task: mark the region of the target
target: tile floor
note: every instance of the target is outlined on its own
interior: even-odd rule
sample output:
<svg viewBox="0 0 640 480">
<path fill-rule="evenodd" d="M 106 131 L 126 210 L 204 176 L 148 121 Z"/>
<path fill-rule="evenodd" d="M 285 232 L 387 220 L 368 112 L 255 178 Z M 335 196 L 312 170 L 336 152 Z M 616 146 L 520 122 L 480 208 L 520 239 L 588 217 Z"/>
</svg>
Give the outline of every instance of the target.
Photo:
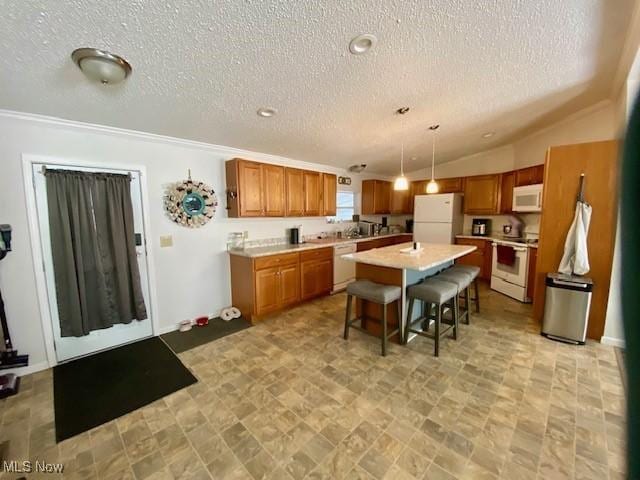
<svg viewBox="0 0 640 480">
<path fill-rule="evenodd" d="M 349 343 L 341 339 L 345 296 L 339 295 L 314 301 L 269 319 L 260 325 L 180 355 L 201 382 L 110 423 L 56 445 L 54 439 L 51 370 L 24 378 L 20 395 L 0 402 L 0 451 L 4 460 L 35 459 L 65 463 L 64 478 L 142 479 L 397 479 L 624 479 L 624 393 L 613 349 L 593 342 L 582 348 L 551 342 L 539 336 L 537 326 L 529 319 L 530 308 L 483 288 L 483 312 L 463 327 L 458 341 L 445 340 L 439 359 L 432 357 L 432 343 L 422 337 L 408 347 L 392 346 L 386 359 L 379 355 L 379 341 L 353 330 Z M 19 478 L 6 472 L 1 478 Z"/>
</svg>

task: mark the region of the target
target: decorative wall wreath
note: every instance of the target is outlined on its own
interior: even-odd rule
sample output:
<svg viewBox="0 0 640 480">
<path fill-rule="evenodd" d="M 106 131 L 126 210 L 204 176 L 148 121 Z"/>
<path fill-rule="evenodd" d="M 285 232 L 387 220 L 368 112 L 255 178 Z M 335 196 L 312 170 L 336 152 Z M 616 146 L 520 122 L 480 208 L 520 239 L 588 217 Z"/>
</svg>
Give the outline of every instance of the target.
<svg viewBox="0 0 640 480">
<path fill-rule="evenodd" d="M 171 184 L 166 190 L 165 199 L 165 209 L 169 217 L 175 222 L 186 227 L 195 228 L 205 225 L 214 215 L 218 202 L 214 190 L 208 185 L 202 182 L 192 181 L 189 169 L 188 179 Z"/>
</svg>

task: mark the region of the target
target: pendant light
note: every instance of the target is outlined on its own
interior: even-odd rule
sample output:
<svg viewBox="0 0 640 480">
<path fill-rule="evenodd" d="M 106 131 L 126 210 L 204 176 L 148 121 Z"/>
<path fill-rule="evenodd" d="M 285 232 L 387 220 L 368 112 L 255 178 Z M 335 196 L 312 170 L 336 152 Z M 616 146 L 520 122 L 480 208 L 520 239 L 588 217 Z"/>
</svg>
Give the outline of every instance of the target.
<svg viewBox="0 0 640 480">
<path fill-rule="evenodd" d="M 404 141 L 401 144 L 401 153 L 400 170 L 401 168 L 400 176 L 395 178 L 394 185 L 394 191 L 404 191 L 408 190 L 409 186 L 408 180 L 403 171 L 404 149 Z M 399 114 L 404 115 L 409 111 L 409 107 L 402 107 L 395 112 Z M 404 121 L 403 126 L 404 128 Z"/>
<path fill-rule="evenodd" d="M 433 194 L 438 193 L 439 187 L 436 181 L 434 176 L 435 162 L 435 135 L 436 131 L 439 127 L 439 125 L 433 125 L 428 128 L 432 131 L 432 159 L 431 178 L 426 187 L 426 194 Z"/>
</svg>

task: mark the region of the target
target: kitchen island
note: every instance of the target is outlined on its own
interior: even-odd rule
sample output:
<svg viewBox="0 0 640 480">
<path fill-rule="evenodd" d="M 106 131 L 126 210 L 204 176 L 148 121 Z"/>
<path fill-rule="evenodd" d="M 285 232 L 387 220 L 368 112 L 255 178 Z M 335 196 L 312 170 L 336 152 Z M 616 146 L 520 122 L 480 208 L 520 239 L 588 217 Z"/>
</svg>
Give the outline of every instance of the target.
<svg viewBox="0 0 640 480">
<path fill-rule="evenodd" d="M 407 311 L 406 288 L 421 281 L 425 278 L 434 275 L 453 264 L 454 260 L 475 251 L 477 247 L 472 245 L 430 244 L 421 244 L 421 252 L 410 254 L 401 251 L 412 247 L 413 243 L 405 243 L 346 255 L 342 258 L 356 262 L 356 280 L 365 279 L 382 284 L 400 286 L 402 290 L 401 305 L 402 319 L 398 319 L 396 304 L 387 305 L 387 319 L 390 332 L 400 326 L 400 332 L 404 335 L 406 313 Z M 382 319 L 382 306 L 366 302 L 365 316 L 376 319 Z M 377 322 L 365 322 L 361 326 L 374 335 L 379 336 L 381 327 Z M 356 302 L 356 315 L 361 316 L 361 302 Z M 419 309 L 415 309 L 415 318 L 419 317 Z M 393 339 L 397 342 L 400 338 L 396 335 Z"/>
</svg>

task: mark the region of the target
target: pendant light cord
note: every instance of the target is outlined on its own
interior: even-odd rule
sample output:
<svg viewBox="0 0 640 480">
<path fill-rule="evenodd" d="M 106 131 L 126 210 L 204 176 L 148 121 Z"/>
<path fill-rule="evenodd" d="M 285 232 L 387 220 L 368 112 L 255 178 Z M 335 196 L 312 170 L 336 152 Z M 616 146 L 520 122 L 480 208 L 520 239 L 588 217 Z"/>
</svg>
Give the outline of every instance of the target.
<svg viewBox="0 0 640 480">
<path fill-rule="evenodd" d="M 432 165 L 431 180 L 434 181 L 435 161 L 435 137 L 436 131 L 439 127 L 440 126 L 438 123 L 437 125 L 433 125 L 428 128 L 432 131 L 433 138 L 432 136 Z"/>
</svg>

